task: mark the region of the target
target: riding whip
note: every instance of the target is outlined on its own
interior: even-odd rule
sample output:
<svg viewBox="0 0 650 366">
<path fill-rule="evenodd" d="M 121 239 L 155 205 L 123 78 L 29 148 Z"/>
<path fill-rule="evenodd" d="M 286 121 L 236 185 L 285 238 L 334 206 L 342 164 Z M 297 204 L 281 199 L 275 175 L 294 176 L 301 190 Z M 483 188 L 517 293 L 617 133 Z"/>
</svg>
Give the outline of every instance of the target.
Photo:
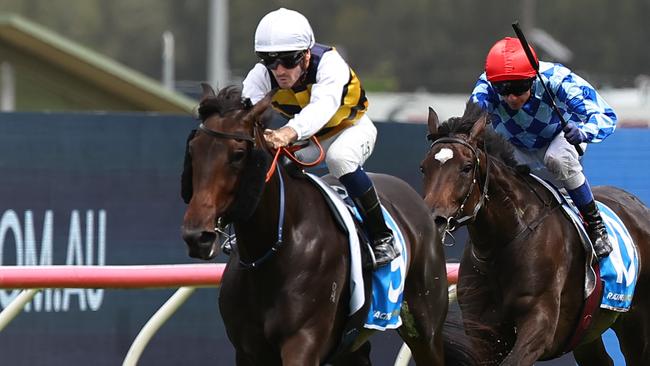
<svg viewBox="0 0 650 366">
<path fill-rule="evenodd" d="M 543 87 L 545 92 L 549 98 L 551 102 L 551 106 L 558 116 L 560 120 L 563 129 L 566 127 L 567 123 L 563 116 L 556 105 L 553 94 L 551 93 L 546 84 L 541 77 L 539 70 L 539 63 L 535 58 L 527 41 L 519 25 L 518 20 L 511 24 L 519 40 L 531 65 L 535 71 L 537 77 Z M 575 149 L 581 157 L 584 153 L 583 149 L 578 145 L 574 145 Z"/>
</svg>

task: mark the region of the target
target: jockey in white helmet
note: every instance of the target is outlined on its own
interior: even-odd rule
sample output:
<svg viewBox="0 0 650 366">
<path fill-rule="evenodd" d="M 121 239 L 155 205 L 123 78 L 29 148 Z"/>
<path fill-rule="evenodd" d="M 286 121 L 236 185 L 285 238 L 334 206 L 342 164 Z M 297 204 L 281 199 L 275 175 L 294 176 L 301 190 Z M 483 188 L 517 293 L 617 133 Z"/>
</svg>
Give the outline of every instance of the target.
<svg viewBox="0 0 650 366">
<path fill-rule="evenodd" d="M 320 139 L 326 154 L 326 162 L 330 173 L 344 185 L 360 212 L 372 243 L 375 267 L 388 263 L 401 254 L 396 247 L 392 232 L 386 225 L 374 186 L 362 166 L 373 151 L 377 133 L 375 126 L 366 114 L 368 103 L 365 92 L 355 73 L 333 47 L 315 43 L 313 31 L 307 19 L 296 11 L 281 8 L 265 15 L 260 21 L 255 34 L 254 49 L 260 60 L 250 71 L 243 82 L 243 94 L 255 103 L 264 97 L 271 89 L 278 88 L 273 97 L 273 108 L 285 116 L 289 121 L 280 129 L 264 131 L 267 145 L 275 149 L 286 146 L 296 141 L 306 140 L 315 135 Z M 310 160 L 318 151 L 311 145 L 297 152 L 300 158 Z"/>
</svg>

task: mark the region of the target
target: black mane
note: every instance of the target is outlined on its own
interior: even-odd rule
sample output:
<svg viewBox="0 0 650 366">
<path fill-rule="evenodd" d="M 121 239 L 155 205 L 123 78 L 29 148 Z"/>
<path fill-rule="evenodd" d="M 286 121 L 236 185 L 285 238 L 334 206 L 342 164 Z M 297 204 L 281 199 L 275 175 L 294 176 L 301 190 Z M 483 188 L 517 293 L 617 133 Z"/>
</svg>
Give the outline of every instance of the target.
<svg viewBox="0 0 650 366">
<path fill-rule="evenodd" d="M 462 117 L 452 117 L 439 125 L 437 134 L 429 137 L 432 142 L 441 137 L 449 137 L 457 135 L 462 135 L 469 136 L 471 130 L 474 125 L 486 112 L 481 109 L 478 104 L 468 101 L 464 113 Z M 485 149 L 490 156 L 494 157 L 513 168 L 519 166 L 514 157 L 514 151 L 512 146 L 504 137 L 500 135 L 490 126 L 489 115 L 488 117 L 488 126 L 483 130 L 482 140 L 478 142 L 479 148 Z"/>
<path fill-rule="evenodd" d="M 203 98 L 200 103 L 198 109 L 198 115 L 200 120 L 203 121 L 215 114 L 223 116 L 229 112 L 239 110 L 249 110 L 252 106 L 250 99 L 246 98 L 242 99 L 242 92 L 240 87 L 232 85 L 220 90 L 216 96 L 210 95 Z"/>
</svg>

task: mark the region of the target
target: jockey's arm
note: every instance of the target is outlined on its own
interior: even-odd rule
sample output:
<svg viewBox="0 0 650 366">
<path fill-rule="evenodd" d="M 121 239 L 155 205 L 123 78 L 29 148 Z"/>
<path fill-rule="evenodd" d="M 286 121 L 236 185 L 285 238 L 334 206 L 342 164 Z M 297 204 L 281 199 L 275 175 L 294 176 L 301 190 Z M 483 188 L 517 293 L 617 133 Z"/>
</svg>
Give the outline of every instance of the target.
<svg viewBox="0 0 650 366">
<path fill-rule="evenodd" d="M 308 104 L 285 125 L 297 132 L 297 139 L 302 140 L 307 139 L 323 128 L 336 112 L 340 106 L 344 88 L 350 77 L 350 70 L 348 65 L 336 51 L 325 52 L 319 64 L 316 76 L 316 83 L 312 85 L 310 100 Z"/>
<path fill-rule="evenodd" d="M 265 66 L 258 62 L 249 72 L 243 82 L 242 91 L 242 96 L 250 99 L 253 104 L 259 102 L 272 88 L 269 73 Z"/>
<path fill-rule="evenodd" d="M 571 78 L 574 82 L 562 82 L 560 88 L 556 94 L 559 99 L 566 104 L 570 112 L 578 116 L 582 122 L 579 127 L 587 137 L 586 142 L 595 143 L 600 142 L 608 136 L 616 129 L 617 117 L 614 111 L 592 86 L 586 81 L 575 74 L 571 72 Z"/>
<path fill-rule="evenodd" d="M 498 95 L 492 88 L 486 78 L 486 74 L 484 72 L 477 81 L 470 97 L 470 101 L 479 105 L 481 109 L 489 113 L 493 112 L 496 107 L 499 103 L 499 99 Z"/>
</svg>

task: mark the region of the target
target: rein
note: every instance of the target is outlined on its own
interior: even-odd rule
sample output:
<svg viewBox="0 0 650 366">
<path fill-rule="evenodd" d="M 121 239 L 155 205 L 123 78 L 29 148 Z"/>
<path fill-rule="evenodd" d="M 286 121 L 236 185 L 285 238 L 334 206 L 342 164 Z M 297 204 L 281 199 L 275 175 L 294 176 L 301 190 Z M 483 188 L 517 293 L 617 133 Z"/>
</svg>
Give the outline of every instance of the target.
<svg viewBox="0 0 650 366">
<path fill-rule="evenodd" d="M 270 170 L 271 174 L 267 173 L 266 183 L 268 182 L 274 169 L 278 172 L 280 188 L 279 197 L 279 213 L 277 229 L 278 233 L 276 241 L 272 247 L 260 258 L 251 262 L 246 262 L 240 259 L 239 264 L 245 268 L 255 268 L 268 260 L 273 254 L 279 250 L 283 243 L 283 228 L 285 216 L 285 194 L 284 181 L 279 167 L 276 163 L 279 154 L 283 149 L 287 151 L 287 155 L 291 156 L 288 149 L 282 148 L 277 151 L 272 165 Z M 255 128 L 252 136 L 240 134 L 234 134 L 221 132 L 209 129 L 202 122 L 199 126 L 199 130 L 214 138 L 227 139 L 234 139 L 240 141 L 248 141 L 254 144 L 258 143 L 265 146 L 264 142 L 259 131 L 262 126 L 258 123 L 255 124 Z M 324 155 L 322 148 L 316 139 L 315 140 L 323 155 Z M 223 232 L 223 229 L 219 229 L 219 224 L 218 222 L 216 232 Z M 322 156 L 318 160 L 314 165 L 322 161 Z M 230 239 L 234 244 L 237 241 Z"/>
<path fill-rule="evenodd" d="M 298 145 L 279 148 L 274 152 L 266 147 L 266 150 L 274 156 L 273 160 L 269 169 L 266 174 L 265 183 L 268 183 L 275 172 L 277 171 L 279 182 L 279 212 L 277 228 L 278 235 L 276 240 L 272 247 L 260 258 L 251 262 L 243 261 L 240 257 L 239 264 L 245 268 L 256 268 L 268 260 L 275 253 L 279 250 L 283 243 L 283 228 L 285 216 L 285 191 L 284 180 L 280 171 L 280 167 L 277 163 L 280 155 L 286 156 L 295 163 L 302 167 L 312 167 L 318 165 L 324 160 L 325 156 L 324 150 L 315 135 L 310 138 L 317 147 L 319 151 L 319 156 L 314 162 L 306 162 L 300 161 L 293 153 L 305 147 L 305 145 Z M 231 139 L 250 142 L 254 145 L 258 144 L 267 147 L 260 131 L 263 126 L 259 123 L 255 123 L 255 127 L 253 132 L 253 136 L 220 132 L 210 129 L 202 123 L 199 126 L 199 130 L 214 138 L 227 139 Z"/>
<path fill-rule="evenodd" d="M 444 231 L 443 240 L 444 242 L 444 236 L 469 223 L 474 221 L 479 211 L 483 206 L 485 201 L 489 200 L 488 192 L 490 173 L 490 161 L 487 152 L 483 152 L 486 158 L 486 169 L 485 182 L 478 202 L 474 207 L 472 214 L 459 217 L 463 212 L 466 204 L 474 188 L 474 185 L 478 183 L 480 171 L 480 160 L 478 152 L 473 146 L 463 139 L 455 137 L 444 137 L 433 141 L 430 148 L 439 143 L 455 143 L 460 144 L 468 148 L 473 153 L 476 163 L 473 170 L 473 178 L 466 195 L 462 203 L 455 214 L 447 219 L 446 227 Z"/>
<path fill-rule="evenodd" d="M 277 229 L 278 233 L 276 241 L 274 244 L 263 256 L 256 260 L 251 262 L 245 262 L 240 257 L 239 263 L 242 267 L 247 268 L 255 268 L 265 262 L 274 254 L 279 250 L 283 243 L 283 229 L 285 213 L 285 194 L 284 183 L 282 175 L 279 166 L 276 165 L 276 169 L 278 173 L 280 188 L 280 193 L 279 200 L 280 204 L 279 211 L 278 224 Z"/>
<path fill-rule="evenodd" d="M 266 175 L 266 183 L 270 180 L 276 169 L 275 168 L 280 155 L 283 155 L 287 157 L 292 161 L 299 166 L 303 168 L 308 167 L 313 167 L 318 165 L 324 160 L 325 156 L 324 150 L 321 145 L 316 136 L 312 136 L 310 139 L 316 145 L 319 150 L 319 155 L 317 159 L 312 162 L 305 162 L 301 161 L 295 156 L 294 152 L 306 147 L 306 145 L 295 145 L 279 148 L 273 153 L 271 149 L 271 151 L 274 156 L 273 160 L 269 169 Z"/>
<path fill-rule="evenodd" d="M 240 257 L 239 264 L 243 267 L 249 269 L 258 267 L 272 257 L 281 247 L 283 243 L 283 229 L 285 214 L 285 191 L 284 180 L 277 161 L 281 154 L 286 156 L 300 166 L 305 167 L 310 167 L 315 166 L 321 163 L 325 156 L 323 148 L 316 137 L 312 136 L 311 140 L 315 143 L 319 150 L 319 157 L 313 162 L 303 162 L 296 158 L 293 153 L 304 147 L 299 145 L 279 148 L 273 153 L 274 157 L 270 167 L 266 174 L 265 183 L 268 183 L 276 170 L 278 175 L 280 189 L 279 198 L 279 213 L 277 229 L 278 234 L 277 239 L 273 246 L 260 258 L 251 262 L 245 262 Z M 255 135 L 259 137 L 260 144 L 265 145 L 262 136 L 264 135 L 259 131 L 262 126 L 256 123 Z M 272 152 L 269 148 L 268 152 Z"/>
</svg>

